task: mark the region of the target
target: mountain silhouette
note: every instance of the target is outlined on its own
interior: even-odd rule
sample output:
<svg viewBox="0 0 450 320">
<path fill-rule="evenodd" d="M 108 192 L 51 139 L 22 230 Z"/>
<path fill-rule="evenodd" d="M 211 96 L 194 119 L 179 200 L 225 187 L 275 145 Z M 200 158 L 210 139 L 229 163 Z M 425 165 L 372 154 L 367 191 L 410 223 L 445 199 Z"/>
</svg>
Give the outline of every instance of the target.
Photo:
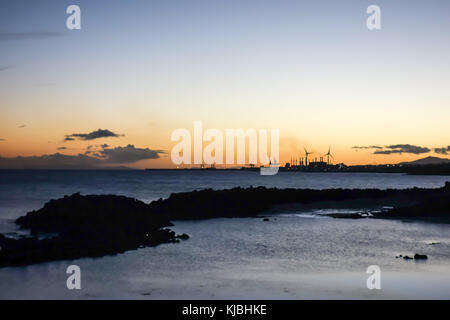
<svg viewBox="0 0 450 320">
<path fill-rule="evenodd" d="M 442 158 L 430 156 L 424 158 L 409 162 L 403 162 L 399 164 L 406 165 L 424 165 L 437 164 L 450 163 L 450 159 L 444 158 Z"/>
</svg>

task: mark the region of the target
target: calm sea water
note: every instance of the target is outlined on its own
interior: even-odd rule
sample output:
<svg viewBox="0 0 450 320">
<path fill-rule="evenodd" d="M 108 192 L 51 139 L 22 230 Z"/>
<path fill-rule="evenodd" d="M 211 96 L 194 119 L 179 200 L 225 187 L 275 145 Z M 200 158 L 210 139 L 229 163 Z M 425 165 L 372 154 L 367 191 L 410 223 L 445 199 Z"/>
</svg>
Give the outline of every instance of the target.
<svg viewBox="0 0 450 320">
<path fill-rule="evenodd" d="M 224 299 L 373 298 L 443 298 L 450 299 L 450 225 L 444 224 L 379 220 L 343 220 L 324 217 L 318 212 L 285 212 L 270 218 L 270 222 L 263 222 L 261 218 L 215 219 L 200 221 L 175 221 L 174 231 L 188 233 L 192 238 L 179 244 L 166 244 L 101 258 L 45 263 L 31 266 L 0 269 L 0 298 L 7 299 L 49 298 L 64 299 L 128 298 L 133 299 Z M 207 188 L 221 189 L 242 186 L 294 187 L 319 189 L 336 187 L 355 188 L 380 188 L 441 187 L 450 177 L 440 176 L 412 176 L 399 174 L 319 173 L 280 173 L 275 176 L 260 176 L 258 172 L 217 171 L 0 171 L 0 232 L 15 231 L 13 220 L 31 210 L 40 208 L 46 201 L 76 192 L 84 194 L 120 194 L 137 198 L 145 202 L 167 197 L 172 193 Z M 82 272 L 82 289 L 69 291 L 66 287 L 66 267 L 71 264 L 80 265 Z M 366 267 L 377 264 L 382 269 L 382 290 L 367 290 L 366 285 Z M 429 255 L 429 261 L 420 263 L 394 258 L 399 254 L 412 255 L 417 252 Z"/>
</svg>

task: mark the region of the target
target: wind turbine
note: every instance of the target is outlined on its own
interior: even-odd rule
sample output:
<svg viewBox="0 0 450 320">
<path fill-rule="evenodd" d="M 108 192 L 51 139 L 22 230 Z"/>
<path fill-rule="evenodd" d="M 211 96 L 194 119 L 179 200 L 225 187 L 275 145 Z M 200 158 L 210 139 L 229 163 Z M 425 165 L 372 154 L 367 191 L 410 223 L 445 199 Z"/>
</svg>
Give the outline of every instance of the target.
<svg viewBox="0 0 450 320">
<path fill-rule="evenodd" d="M 306 148 L 304 147 L 305 152 L 306 156 L 305 161 L 305 165 L 307 168 L 308 164 L 308 155 L 314 153 L 312 152 L 308 152 Z"/>
<path fill-rule="evenodd" d="M 334 158 L 330 152 L 330 146 L 328 152 L 323 156 L 327 156 L 327 164 L 331 163 L 330 162 L 329 160 L 330 156 L 334 159 Z"/>
</svg>

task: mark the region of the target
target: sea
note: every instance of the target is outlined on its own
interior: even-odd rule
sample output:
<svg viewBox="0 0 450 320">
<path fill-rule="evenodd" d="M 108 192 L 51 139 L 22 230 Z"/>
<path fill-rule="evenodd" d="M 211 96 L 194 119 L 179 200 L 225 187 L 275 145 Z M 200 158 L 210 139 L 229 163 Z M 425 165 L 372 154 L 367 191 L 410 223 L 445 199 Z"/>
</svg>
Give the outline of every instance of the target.
<svg viewBox="0 0 450 320">
<path fill-rule="evenodd" d="M 189 234 L 190 239 L 177 243 L 139 249 L 112 256 L 42 263 L 23 267 L 0 268 L 0 299 L 297 299 L 450 299 L 450 225 L 442 223 L 376 219 L 338 219 L 327 217 L 326 213 L 346 213 L 355 211 L 354 207 L 346 209 L 341 207 L 336 209 L 301 211 L 293 208 L 264 213 L 262 217 L 244 218 L 222 218 L 194 221 L 174 221 L 173 231 Z M 172 193 L 206 189 L 224 189 L 253 186 L 324 189 L 331 188 L 388 188 L 401 189 L 414 187 L 439 188 L 450 180 L 449 176 L 419 176 L 403 174 L 365 173 L 330 173 L 280 172 L 274 176 L 262 176 L 256 171 L 206 170 L 154 170 L 92 171 L 0 170 L 0 233 L 11 235 L 23 232 L 17 229 L 14 220 L 32 210 L 40 209 L 47 201 L 78 192 L 82 194 L 112 194 L 130 196 L 146 202 L 168 197 Z M 75 264 L 81 269 L 81 290 L 67 288 L 67 267 Z M 378 267 L 379 287 L 369 286 L 372 265 Z M 427 254 L 428 261 L 403 260 L 399 255 L 412 256 L 416 253 Z"/>
</svg>

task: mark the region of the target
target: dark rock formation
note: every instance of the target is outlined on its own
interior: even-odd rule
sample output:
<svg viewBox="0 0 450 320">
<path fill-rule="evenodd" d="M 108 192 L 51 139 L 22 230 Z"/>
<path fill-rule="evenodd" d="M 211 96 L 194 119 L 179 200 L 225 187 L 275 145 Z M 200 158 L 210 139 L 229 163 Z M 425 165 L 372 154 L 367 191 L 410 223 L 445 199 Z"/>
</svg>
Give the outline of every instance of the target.
<svg viewBox="0 0 450 320">
<path fill-rule="evenodd" d="M 394 206 L 398 208 L 414 205 L 418 205 L 427 199 L 450 199 L 450 182 L 444 188 L 428 189 L 415 188 L 402 190 L 388 189 L 384 190 L 376 189 L 327 189 L 323 190 L 301 189 L 283 189 L 259 187 L 255 188 L 236 188 L 224 190 L 215 190 L 209 189 L 198 191 L 171 194 L 169 198 L 153 201 L 150 205 L 152 212 L 164 215 L 170 219 L 178 220 L 195 219 L 204 219 L 220 217 L 252 217 L 277 205 L 290 204 L 308 204 L 329 201 L 340 202 L 344 203 L 351 200 L 361 200 L 363 204 L 367 202 Z M 384 214 L 388 216 L 387 212 L 379 214 L 381 218 Z M 360 218 L 355 216 L 351 218 Z"/>
<path fill-rule="evenodd" d="M 151 212 L 148 205 L 138 200 L 121 196 L 106 195 L 102 196 L 82 196 L 78 193 L 58 200 L 51 200 L 40 209 L 17 219 L 16 223 L 22 227 L 31 231 L 31 236 L 18 239 L 8 238 L 0 234 L 0 266 L 24 265 L 52 260 L 73 259 L 84 257 L 98 257 L 106 255 L 115 254 L 145 246 L 152 246 L 167 242 L 176 242 L 176 236 L 174 232 L 163 227 L 173 225 L 168 219 L 162 216 Z M 180 237 L 185 239 L 185 234 Z"/>
<path fill-rule="evenodd" d="M 403 257 L 403 259 L 408 260 L 426 260 L 428 259 L 427 255 L 417 254 L 417 253 L 413 256 L 415 257 L 403 256 L 402 255 L 396 256 L 396 258 L 400 258 Z"/>
<path fill-rule="evenodd" d="M 75 234 L 86 233 L 90 234 L 95 233 L 106 234 L 112 231 L 116 233 L 120 227 L 120 232 L 127 234 L 142 233 L 157 228 L 174 225 L 165 217 L 157 214 L 152 214 L 148 205 L 141 201 L 123 196 L 109 195 L 89 195 L 83 196 L 78 193 L 56 200 L 51 200 L 44 205 L 44 207 L 36 211 L 32 211 L 17 219 L 16 223 L 25 229 L 28 229 L 35 234 L 39 232 L 46 233 Z"/>
<path fill-rule="evenodd" d="M 188 235 L 184 233 L 180 235 L 175 236 L 177 237 L 176 238 L 183 240 L 186 240 L 190 238 L 189 235 Z"/>
<path fill-rule="evenodd" d="M 433 197 L 422 202 L 422 203 L 414 205 L 395 208 L 384 212 L 378 215 L 378 217 L 395 218 L 410 218 L 431 217 L 444 217 L 450 218 L 450 195 L 447 197 Z"/>
<path fill-rule="evenodd" d="M 445 187 L 437 190 L 434 194 L 425 194 L 415 200 L 416 203 L 411 205 L 399 206 L 389 210 L 376 214 L 376 217 L 383 218 L 412 218 L 424 220 L 438 220 L 441 222 L 450 222 L 450 184 L 447 182 Z"/>
</svg>

